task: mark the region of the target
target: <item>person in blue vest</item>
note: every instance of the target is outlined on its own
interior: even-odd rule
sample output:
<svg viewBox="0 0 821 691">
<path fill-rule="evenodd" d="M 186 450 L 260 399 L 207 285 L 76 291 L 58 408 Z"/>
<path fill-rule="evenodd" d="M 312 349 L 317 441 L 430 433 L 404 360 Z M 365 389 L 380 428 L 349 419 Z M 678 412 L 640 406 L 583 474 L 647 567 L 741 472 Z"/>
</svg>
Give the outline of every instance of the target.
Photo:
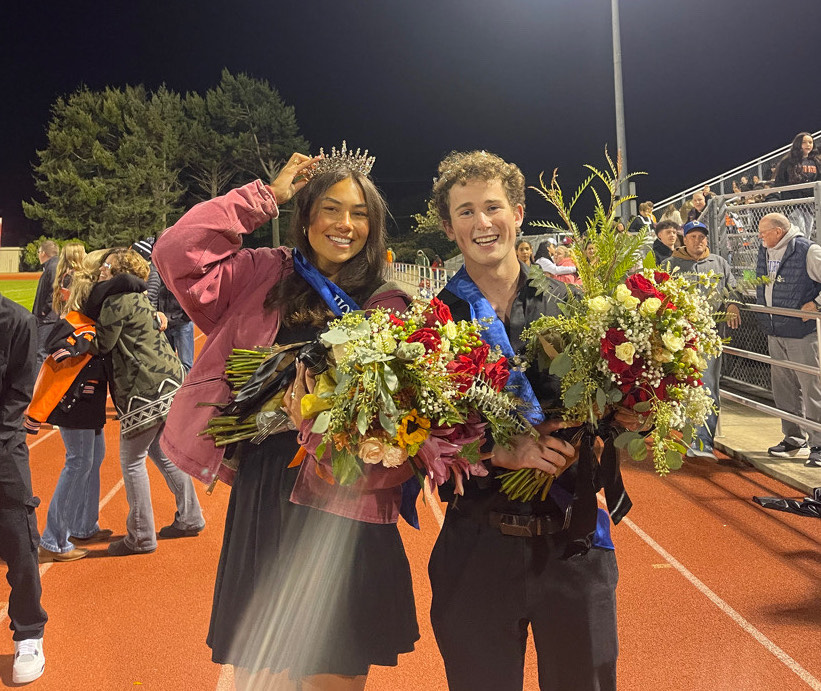
<svg viewBox="0 0 821 691">
<path fill-rule="evenodd" d="M 805 238 L 786 216 L 780 213 L 769 213 L 759 221 L 760 245 L 757 266 L 757 276 L 770 278 L 768 284 L 757 286 L 757 303 L 761 305 L 798 309 L 813 313 L 821 309 L 821 247 Z M 765 314 L 757 314 L 759 325 L 768 338 L 769 354 L 773 359 L 819 367 L 816 332 L 816 320 Z M 821 387 L 818 376 L 781 367 L 771 366 L 772 391 L 776 406 L 780 409 L 811 421 L 821 423 Z M 805 466 L 821 469 L 821 432 L 803 429 L 794 422 L 782 420 L 783 441 L 768 449 L 769 455 L 777 457 L 807 456 Z"/>
<path fill-rule="evenodd" d="M 543 394 L 532 408 L 541 418 L 532 420 L 541 436 L 537 439 L 527 435 L 515 438 L 509 449 L 485 442 L 487 476 L 468 480 L 460 497 L 449 484 L 439 487 L 440 497 L 449 503 L 444 522 L 428 565 L 432 589 L 431 619 L 451 691 L 521 691 L 528 626 L 533 630 L 541 688 L 545 690 L 604 691 L 616 688 L 617 638 L 615 592 L 618 570 L 609 531 L 609 516 L 596 508 L 595 493 L 601 476 L 592 477 L 590 448 L 578 451 L 552 433 L 561 425 L 545 420 L 539 404 L 546 400 Z M 541 314 L 558 314 L 556 295 L 566 295 L 566 286 L 557 282 L 554 294 L 540 293 L 528 284 L 526 267 L 518 261 L 514 245 L 524 217 L 525 179 L 519 167 L 485 151 L 449 154 L 441 163 L 432 195 L 448 238 L 458 244 L 465 264 L 438 295 L 457 319 L 487 319 L 486 340 L 510 356 L 523 350 L 522 330 Z M 498 473 L 531 466 L 558 477 L 546 500 L 511 501 L 501 494 Z M 522 372 L 513 372 L 509 383 L 525 401 L 533 401 L 535 386 L 544 394 L 553 386 L 556 403 L 560 384 L 554 376 L 547 382 L 530 381 Z M 630 507 L 616 467 L 605 489 L 608 498 L 619 496 L 612 517 L 616 522 Z M 610 492 L 617 482 L 621 492 Z"/>
</svg>

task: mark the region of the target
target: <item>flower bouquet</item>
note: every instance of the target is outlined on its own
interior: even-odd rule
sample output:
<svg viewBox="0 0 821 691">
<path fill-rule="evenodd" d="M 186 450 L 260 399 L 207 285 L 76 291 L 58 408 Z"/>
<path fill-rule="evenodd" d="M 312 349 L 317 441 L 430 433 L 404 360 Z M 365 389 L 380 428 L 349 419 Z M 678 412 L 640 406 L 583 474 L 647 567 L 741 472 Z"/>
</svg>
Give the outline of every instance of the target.
<svg viewBox="0 0 821 691">
<path fill-rule="evenodd" d="M 524 366 L 531 368 L 531 380 L 550 374 L 561 379 L 561 405 L 554 413 L 572 423 L 577 431 L 602 434 L 605 427 L 612 431 L 613 413 L 618 405 L 641 418 L 649 434 L 625 430 L 615 436 L 614 444 L 640 461 L 650 450 L 656 471 L 662 475 L 681 466 L 683 456 L 692 440 L 694 429 L 702 425 L 714 406 L 700 379 L 709 358 L 720 355 L 722 346 L 708 297 L 716 282 L 713 277 L 655 271 L 652 252 L 644 265 L 640 254 L 646 239 L 616 230 L 615 212 L 622 201 L 614 202 L 620 181 L 620 164 L 609 159 L 609 173 L 587 166 L 592 173 L 566 207 L 555 173 L 548 187 L 541 178 L 538 192 L 555 207 L 567 227 L 540 222 L 544 226 L 571 232 L 575 240 L 571 252 L 581 279 L 581 293 L 568 290 L 557 317 L 541 316 L 524 331 L 523 338 L 527 344 Z M 596 193 L 596 206 L 583 234 L 569 216 L 574 204 L 596 177 L 606 184 L 612 202 L 606 209 Z M 546 490 L 552 479 L 530 470 L 519 470 L 504 479 L 509 484 L 516 480 L 517 493 L 507 495 L 525 501 Z M 531 283 L 545 291 L 548 280 L 541 270 L 531 271 Z"/>
<path fill-rule="evenodd" d="M 511 437 L 531 428 L 515 411 L 516 399 L 503 391 L 509 375 L 507 359 L 480 339 L 481 325 L 472 321 L 453 321 L 448 307 L 435 298 L 430 302 L 414 301 L 402 315 L 383 309 L 348 313 L 331 323 L 319 339 L 329 347 L 331 367 L 318 379 L 315 390 L 301 399 L 303 417 L 314 418 L 311 432 L 323 435 L 317 458 L 329 448 L 334 478 L 342 484 L 350 484 L 363 474 L 364 464 L 379 464 L 391 468 L 410 461 L 418 473 L 438 485 L 452 477 L 460 494 L 464 477 L 488 473 L 479 461 L 486 425 L 497 442 L 508 443 Z"/>
</svg>

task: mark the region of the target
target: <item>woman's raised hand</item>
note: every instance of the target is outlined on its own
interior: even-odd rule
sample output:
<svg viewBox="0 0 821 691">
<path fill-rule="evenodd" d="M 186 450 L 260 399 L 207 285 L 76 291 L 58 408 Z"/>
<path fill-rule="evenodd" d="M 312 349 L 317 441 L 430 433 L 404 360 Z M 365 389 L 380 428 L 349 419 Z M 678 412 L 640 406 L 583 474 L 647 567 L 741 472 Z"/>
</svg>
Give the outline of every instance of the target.
<svg viewBox="0 0 821 691">
<path fill-rule="evenodd" d="M 275 198 L 278 205 L 286 204 L 307 182 L 307 178 L 301 177 L 320 157 L 311 157 L 298 153 L 294 153 L 282 169 L 276 179 L 268 185 Z"/>
</svg>

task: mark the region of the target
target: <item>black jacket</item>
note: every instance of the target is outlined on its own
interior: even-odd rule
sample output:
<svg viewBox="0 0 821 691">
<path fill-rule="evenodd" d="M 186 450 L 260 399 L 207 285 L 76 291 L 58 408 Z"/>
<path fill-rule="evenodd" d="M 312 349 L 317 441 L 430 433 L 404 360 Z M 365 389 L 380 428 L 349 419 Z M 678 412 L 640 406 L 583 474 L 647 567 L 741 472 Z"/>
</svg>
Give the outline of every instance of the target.
<svg viewBox="0 0 821 691">
<path fill-rule="evenodd" d="M 52 323 L 56 321 L 59 316 L 52 310 L 53 286 L 56 275 L 56 268 L 58 261 L 58 257 L 54 256 L 47 260 L 43 265 L 43 272 L 38 282 L 35 298 L 33 305 L 32 312 L 39 323 Z"/>
<path fill-rule="evenodd" d="M 28 451 L 23 423 L 23 415 L 30 401 L 36 374 L 36 354 L 37 336 L 35 318 L 25 308 L 0 295 L 0 349 L 0 475 L 4 480 L 0 485 L 0 505 L 4 499 L 4 493 L 11 482 L 5 483 L 17 474 L 30 489 L 30 474 L 28 466 Z"/>
</svg>

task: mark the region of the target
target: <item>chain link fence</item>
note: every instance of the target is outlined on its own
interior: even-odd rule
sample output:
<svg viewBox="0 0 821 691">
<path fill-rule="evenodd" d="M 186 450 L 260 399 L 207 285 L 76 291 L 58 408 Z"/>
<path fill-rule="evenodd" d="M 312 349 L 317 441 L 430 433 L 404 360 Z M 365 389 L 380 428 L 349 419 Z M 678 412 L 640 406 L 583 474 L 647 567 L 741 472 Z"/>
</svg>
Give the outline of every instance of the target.
<svg viewBox="0 0 821 691">
<path fill-rule="evenodd" d="M 741 282 L 755 279 L 759 247 L 758 224 L 762 217 L 773 212 L 783 213 L 811 241 L 818 242 L 818 230 L 821 225 L 821 182 L 735 194 L 731 197 L 721 196 L 712 198 L 699 219 L 708 226 L 711 252 L 718 254 L 727 260 L 736 279 Z M 723 361 L 722 385 L 771 400 L 770 364 L 728 354 Z M 754 314 L 742 309 L 742 322 L 739 328 L 728 332 L 731 347 L 762 354 L 768 354 L 767 337 L 760 330 Z M 743 292 L 743 301 L 750 303 L 756 303 L 755 288 L 749 288 Z M 798 199 L 779 199 L 779 193 L 800 194 Z"/>
</svg>

